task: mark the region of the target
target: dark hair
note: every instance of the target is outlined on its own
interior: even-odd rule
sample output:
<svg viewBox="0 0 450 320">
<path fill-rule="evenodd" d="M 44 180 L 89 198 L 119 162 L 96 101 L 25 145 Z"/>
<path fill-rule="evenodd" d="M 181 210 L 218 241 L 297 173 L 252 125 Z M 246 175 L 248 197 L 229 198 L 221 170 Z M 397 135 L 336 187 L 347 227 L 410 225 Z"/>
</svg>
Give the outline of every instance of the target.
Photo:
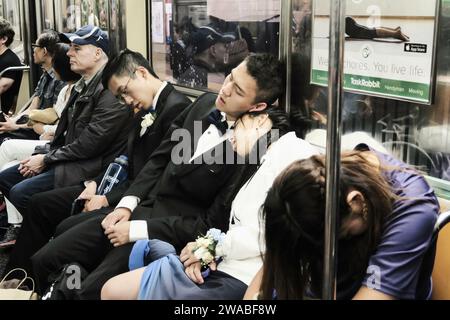
<svg viewBox="0 0 450 320">
<path fill-rule="evenodd" d="M 256 81 L 257 85 L 257 93 L 255 103 L 264 102 L 268 105 L 273 105 L 281 96 L 284 85 L 284 80 L 283 76 L 284 72 L 282 63 L 275 56 L 265 53 L 260 54 L 251 54 L 245 59 L 248 72 Z"/>
<path fill-rule="evenodd" d="M 313 118 L 313 112 L 310 101 L 313 99 L 315 94 L 317 93 L 318 87 L 311 85 L 310 82 L 311 59 L 307 56 L 302 54 L 294 53 L 292 56 L 292 71 L 293 69 L 291 84 L 292 88 L 296 88 L 292 93 L 291 102 L 292 100 L 290 117 L 292 125 L 296 132 L 298 137 L 304 138 L 316 122 Z"/>
<path fill-rule="evenodd" d="M 55 51 L 53 59 L 53 66 L 54 70 L 58 73 L 62 81 L 66 82 L 79 80 L 82 76 L 72 71 L 70 65 L 70 60 L 67 54 L 70 47 L 68 44 L 63 43 L 59 43 L 55 45 Z"/>
<path fill-rule="evenodd" d="M 147 69 L 152 76 L 158 79 L 159 78 L 154 71 L 149 62 L 143 55 L 137 52 L 132 51 L 127 48 L 119 53 L 119 55 L 109 60 L 104 69 L 102 77 L 103 86 L 108 89 L 108 84 L 113 76 L 134 76 L 133 72 L 134 73 L 138 67 L 143 67 Z"/>
<path fill-rule="evenodd" d="M 256 116 L 262 114 L 267 114 L 272 123 L 272 130 L 279 130 L 279 137 L 280 137 L 291 131 L 291 124 L 289 119 L 289 115 L 281 108 L 273 105 L 269 105 L 268 107 L 263 110 L 259 111 L 254 111 L 246 113 L 252 116 Z"/>
<path fill-rule="evenodd" d="M 254 166 L 258 167 L 261 163 L 262 158 L 266 153 L 271 144 L 276 142 L 280 138 L 290 131 L 291 127 L 290 126 L 289 117 L 284 110 L 275 106 L 270 106 L 264 110 L 258 111 L 248 112 L 241 116 L 247 115 L 251 117 L 256 117 L 262 114 L 267 114 L 272 124 L 271 129 L 266 133 L 260 136 L 246 155 L 242 158 L 237 154 L 239 164 L 242 160 L 247 166 Z M 235 123 L 236 126 L 240 120 L 239 118 Z"/>
<path fill-rule="evenodd" d="M 325 213 L 325 156 L 314 156 L 310 158 L 295 162 L 277 177 L 265 200 L 262 214 L 265 221 L 265 233 L 266 249 L 261 293 L 263 299 L 271 299 L 275 290 L 278 299 L 303 299 L 308 291 L 320 296 L 323 265 L 323 260 Z M 372 164 L 368 162 L 360 152 L 353 152 L 342 155 L 341 173 L 339 222 L 351 213 L 345 198 L 349 191 L 354 188 L 363 194 L 368 210 L 367 219 L 368 229 L 362 235 L 347 239 L 339 239 L 339 256 L 338 277 L 342 276 L 340 266 L 348 264 L 350 258 L 352 267 L 344 270 L 352 275 L 364 273 L 370 257 L 376 249 L 380 240 L 383 224 L 392 211 L 394 196 L 388 183 Z"/>
<path fill-rule="evenodd" d="M 7 38 L 7 42 L 6 40 L 5 44 L 8 48 L 14 40 L 15 32 L 10 23 L 6 20 L 2 18 L 0 20 L 0 38 L 6 37 Z"/>
<path fill-rule="evenodd" d="M 42 34 L 38 37 L 37 44 L 42 47 L 46 48 L 50 56 L 53 58 L 55 54 L 56 48 L 56 46 L 60 41 L 59 33 L 54 30 L 44 30 Z"/>
</svg>

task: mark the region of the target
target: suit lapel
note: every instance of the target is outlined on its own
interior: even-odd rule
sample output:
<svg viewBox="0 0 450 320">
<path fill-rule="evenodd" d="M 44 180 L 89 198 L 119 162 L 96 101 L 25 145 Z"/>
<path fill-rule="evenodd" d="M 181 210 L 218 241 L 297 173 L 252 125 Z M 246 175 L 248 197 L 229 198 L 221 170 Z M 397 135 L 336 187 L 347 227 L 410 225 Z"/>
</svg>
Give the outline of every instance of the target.
<svg viewBox="0 0 450 320">
<path fill-rule="evenodd" d="M 155 121 L 152 126 L 148 127 L 145 133 L 142 137 L 140 136 L 142 127 L 141 128 L 142 117 L 146 114 L 142 111 L 135 115 L 136 116 L 134 129 L 130 133 L 128 139 L 127 149 L 131 165 L 133 163 L 133 159 L 134 147 L 136 141 L 140 139 L 144 139 L 146 135 L 149 135 L 154 129 L 154 127 L 158 120 L 157 120 L 163 112 L 168 98 L 174 89 L 172 85 L 167 84 L 159 96 L 158 101 L 156 107 L 156 117 Z M 132 169 L 133 165 L 128 168 Z M 130 171 L 130 176 L 133 173 Z"/>
<path fill-rule="evenodd" d="M 185 128 L 190 132 L 191 138 L 191 150 L 190 159 L 194 155 L 198 145 L 198 142 L 202 134 L 209 128 L 210 124 L 208 119 L 209 113 L 215 109 L 214 103 L 210 104 L 206 104 L 200 107 L 198 113 L 196 113 L 185 122 Z M 188 163 L 176 166 L 174 172 L 178 175 L 184 175 L 200 167 L 197 165 Z M 197 127 L 201 126 L 201 130 L 195 130 L 196 125 Z M 220 148 L 219 152 L 223 153 L 224 148 Z"/>
<path fill-rule="evenodd" d="M 161 115 L 164 110 L 167 100 L 169 96 L 174 89 L 174 88 L 171 84 L 167 84 L 166 86 L 161 93 L 158 99 L 158 101 L 156 107 L 156 118 L 157 118 Z"/>
</svg>

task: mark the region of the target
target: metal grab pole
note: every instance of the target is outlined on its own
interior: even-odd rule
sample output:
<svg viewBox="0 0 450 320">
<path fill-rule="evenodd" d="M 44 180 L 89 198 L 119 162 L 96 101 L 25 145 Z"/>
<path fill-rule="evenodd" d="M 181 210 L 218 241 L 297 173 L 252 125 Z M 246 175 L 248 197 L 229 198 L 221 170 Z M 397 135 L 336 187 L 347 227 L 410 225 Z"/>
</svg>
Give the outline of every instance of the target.
<svg viewBox="0 0 450 320">
<path fill-rule="evenodd" d="M 324 250 L 323 297 L 324 300 L 333 300 L 335 297 L 337 262 L 337 214 L 339 207 L 339 182 L 340 162 L 342 105 L 343 107 L 343 76 L 344 54 L 345 14 L 345 4 L 346 0 L 331 0 L 330 25 L 329 58 L 328 97 L 327 145 L 326 170 L 326 206 Z"/>
<path fill-rule="evenodd" d="M 292 15 L 293 17 L 292 8 L 292 0 L 286 0 L 281 2 L 281 17 L 280 38 L 280 42 L 279 55 L 281 60 L 285 62 L 286 82 L 285 94 L 283 98 L 284 105 L 286 113 L 290 114 L 291 110 L 291 94 L 292 90 L 291 86 L 292 74 L 291 66 L 292 62 L 291 55 L 292 57 Z"/>
</svg>

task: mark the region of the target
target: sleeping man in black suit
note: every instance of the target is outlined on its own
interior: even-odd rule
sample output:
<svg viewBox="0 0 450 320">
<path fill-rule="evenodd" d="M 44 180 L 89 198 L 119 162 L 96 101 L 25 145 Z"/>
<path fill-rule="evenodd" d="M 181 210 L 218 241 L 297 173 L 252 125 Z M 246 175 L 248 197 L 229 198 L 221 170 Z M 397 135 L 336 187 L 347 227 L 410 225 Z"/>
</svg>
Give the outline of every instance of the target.
<svg viewBox="0 0 450 320">
<path fill-rule="evenodd" d="M 208 93 L 200 97 L 174 121 L 166 136 L 131 186 L 126 192 L 114 211 L 105 209 L 68 218 L 58 227 L 55 238 L 32 257 L 34 273 L 41 292 L 49 286 L 49 275 L 60 272 L 64 265 L 76 262 L 82 265 L 89 274 L 81 283 L 81 287 L 73 292 L 77 299 L 99 299 L 102 286 L 109 278 L 128 270 L 128 258 L 134 242 L 141 239 L 156 238 L 172 243 L 179 251 L 188 240 L 207 230 L 210 226 L 216 226 L 225 230 L 228 224 L 230 197 L 221 198 L 224 190 L 229 188 L 239 167 L 235 162 L 225 163 L 221 161 L 225 156 L 227 147 L 232 147 L 228 139 L 232 136 L 232 125 L 243 113 L 263 110 L 278 99 L 282 91 L 282 68 L 277 58 L 266 54 L 251 55 L 230 73 L 225 81 L 218 95 Z M 183 154 L 184 161 L 179 162 L 179 137 L 185 133 L 192 137 L 188 144 L 190 150 Z M 211 149 L 219 161 L 200 161 Z"/>
<path fill-rule="evenodd" d="M 129 180 L 116 187 L 105 196 L 95 195 L 97 186 L 103 177 L 103 173 L 97 178 L 79 185 L 51 190 L 47 192 L 35 194 L 31 199 L 31 203 L 27 217 L 23 224 L 22 229 L 13 251 L 6 271 L 19 267 L 31 272 L 31 264 L 30 257 L 38 250 L 48 242 L 53 235 L 58 224 L 70 215 L 72 202 L 77 198 L 86 199 L 84 211 L 91 211 L 106 207 L 115 207 L 130 185 L 130 182 L 144 166 L 148 158 L 159 145 L 175 118 L 187 108 L 191 102 L 187 97 L 180 93 L 170 84 L 159 80 L 148 62 L 141 54 L 129 50 L 125 50 L 107 64 L 103 72 L 103 87 L 108 87 L 119 100 L 128 105 L 136 111 L 133 129 L 129 132 L 127 148 L 122 153 L 127 155 L 129 159 L 128 174 Z"/>
</svg>

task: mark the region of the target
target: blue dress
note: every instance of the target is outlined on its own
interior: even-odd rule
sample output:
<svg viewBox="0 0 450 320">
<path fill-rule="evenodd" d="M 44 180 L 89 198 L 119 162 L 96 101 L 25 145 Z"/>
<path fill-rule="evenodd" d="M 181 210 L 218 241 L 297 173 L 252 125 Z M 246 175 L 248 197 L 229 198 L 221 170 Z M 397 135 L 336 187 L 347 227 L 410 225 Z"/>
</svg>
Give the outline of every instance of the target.
<svg viewBox="0 0 450 320">
<path fill-rule="evenodd" d="M 175 248 L 168 243 L 158 240 L 144 240 L 136 242 L 134 246 L 129 261 L 129 267 L 131 271 L 145 266 L 146 260 L 151 262 L 146 268 L 142 277 L 138 298 L 138 300 L 238 300 L 243 298 L 247 287 L 243 282 L 219 271 L 211 272 L 202 285 L 198 285 L 193 282 L 186 276 L 184 267 L 176 253 Z"/>
</svg>

